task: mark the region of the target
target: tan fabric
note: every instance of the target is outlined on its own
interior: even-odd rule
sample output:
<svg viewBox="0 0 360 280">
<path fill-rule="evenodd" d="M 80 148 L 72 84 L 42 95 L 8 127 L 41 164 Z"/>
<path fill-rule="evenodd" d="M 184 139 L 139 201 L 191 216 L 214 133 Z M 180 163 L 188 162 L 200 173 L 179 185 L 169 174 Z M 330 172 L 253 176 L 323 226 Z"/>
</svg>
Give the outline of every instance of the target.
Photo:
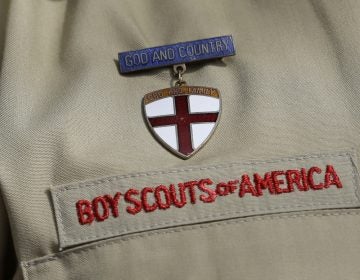
<svg viewBox="0 0 360 280">
<path fill-rule="evenodd" d="M 49 189 L 53 186 L 105 176 L 214 164 L 225 164 L 239 161 L 336 151 L 353 147 L 359 154 L 360 124 L 360 79 L 360 2 L 356 0 L 340 1 L 270 0 L 212 1 L 86 0 L 53 1 L 47 0 L 0 0 L 0 47 L 1 57 L 0 98 L 0 187 L 10 224 L 19 263 L 58 254 L 58 239 Z M 157 235 L 150 238 L 135 238 L 117 243 L 110 249 L 104 245 L 90 250 L 77 248 L 82 254 L 61 253 L 68 257 L 24 270 L 29 279 L 75 279 L 140 279 L 144 278 L 169 279 L 357 279 L 359 274 L 359 210 L 336 210 L 334 215 L 326 216 L 323 209 L 312 215 L 299 214 L 290 218 L 264 216 L 264 222 L 240 219 L 230 225 L 222 226 L 206 224 L 203 231 L 198 224 L 190 231 Z M 221 91 L 223 113 L 215 134 L 200 152 L 187 161 L 175 157 L 155 141 L 147 129 L 141 113 L 141 100 L 145 93 L 170 86 L 171 69 L 158 69 L 125 76 L 119 75 L 116 64 L 117 52 L 215 36 L 232 33 L 237 49 L 237 55 L 227 59 L 189 66 L 185 78 L 189 84 L 215 87 Z M 7 225 L 1 215 L 1 230 Z"/>
<path fill-rule="evenodd" d="M 29 279 L 78 279 L 82 277 L 93 279 L 213 279 L 267 279 L 271 280 L 290 279 L 357 279 L 360 272 L 359 261 L 352 258 L 359 255 L 358 245 L 360 240 L 357 227 L 353 225 L 360 222 L 358 211 L 328 212 L 290 215 L 269 216 L 227 221 L 218 223 L 192 226 L 141 234 L 67 251 L 56 256 L 39 260 L 27 268 L 25 276 Z"/>
<path fill-rule="evenodd" d="M 0 233 L 0 264 L 5 264 L 6 253 L 9 248 L 9 247 L 6 241 L 9 239 L 9 231 L 7 221 L 7 219 L 4 207 L 3 202 L 4 201 L 0 200 L 0 218 L 1 222 Z M 0 265 L 0 276 L 3 276 L 5 273 L 4 265 Z"/>
<path fill-rule="evenodd" d="M 95 180 L 54 187 L 50 189 L 56 218 L 56 224 L 60 248 L 72 247 L 81 244 L 126 234 L 171 227 L 264 214 L 321 209 L 360 207 L 360 191 L 358 187 L 359 178 L 357 170 L 353 164 L 356 159 L 349 151 L 341 153 L 310 155 L 262 161 L 253 161 L 223 165 L 193 167 L 157 172 L 108 177 Z M 125 198 L 129 189 L 141 192 L 146 187 L 152 187 L 151 192 L 146 195 L 146 203 L 151 206 L 155 205 L 154 211 L 148 212 L 143 209 L 130 213 L 126 210 L 130 207 L 134 211 L 136 204 L 127 202 Z M 321 170 L 321 174 L 316 174 L 310 178 L 320 187 L 315 189 L 302 181 L 296 184 L 286 178 L 291 177 L 287 170 L 298 170 L 305 169 L 306 173 L 315 166 Z M 170 199 L 166 199 L 164 189 L 169 190 L 172 184 L 177 201 L 186 202 L 183 206 L 171 204 L 171 194 L 168 190 Z M 265 180 L 263 175 L 267 173 L 271 175 L 266 187 L 262 189 L 261 184 L 253 178 L 255 173 Z M 189 186 L 189 182 L 193 182 L 193 201 L 190 195 L 189 187 L 183 189 L 184 200 L 180 198 L 180 185 Z M 109 194 L 113 201 L 118 193 L 116 201 L 105 208 L 99 199 L 107 201 Z M 85 200 L 89 201 L 90 207 L 77 206 Z M 142 202 L 140 195 L 131 195 L 133 199 Z M 332 185 L 325 183 L 325 178 L 330 178 Z M 335 173 L 326 173 L 330 166 Z M 278 175 L 279 170 L 289 175 Z M 221 196 L 226 188 L 229 194 Z M 103 220 L 98 221 L 95 215 L 100 216 Z M 280 183 L 275 188 L 275 180 Z M 115 207 L 115 203 L 118 214 L 114 214 Z M 337 182 L 333 180 L 334 176 L 338 178 Z M 81 223 L 81 219 L 90 223 Z M 224 184 L 233 188 L 229 190 Z M 219 186 L 221 191 L 217 192 Z"/>
</svg>

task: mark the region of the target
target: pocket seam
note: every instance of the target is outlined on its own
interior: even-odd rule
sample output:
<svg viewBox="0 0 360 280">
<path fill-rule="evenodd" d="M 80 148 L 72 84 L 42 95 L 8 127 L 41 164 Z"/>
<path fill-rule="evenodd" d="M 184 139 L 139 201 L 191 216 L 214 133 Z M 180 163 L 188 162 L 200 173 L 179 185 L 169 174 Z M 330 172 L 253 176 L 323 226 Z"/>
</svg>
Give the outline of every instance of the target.
<svg viewBox="0 0 360 280">
<path fill-rule="evenodd" d="M 344 216 L 349 215 L 356 216 L 360 216 L 360 209 L 353 210 L 341 211 L 337 210 L 315 210 L 318 211 L 328 211 L 324 213 L 316 213 L 309 211 L 291 213 L 271 214 L 263 216 L 258 216 L 243 218 L 239 218 L 223 221 L 217 221 L 204 224 L 189 225 L 178 227 L 174 229 L 158 229 L 150 232 L 136 233 L 126 236 L 115 237 L 115 240 L 96 241 L 97 244 L 92 244 L 84 245 L 85 247 L 69 249 L 68 251 L 61 252 L 38 258 L 34 260 L 20 262 L 24 272 L 29 268 L 67 257 L 69 255 L 76 255 L 99 248 L 121 243 L 121 242 L 125 242 L 130 240 L 147 238 L 158 235 L 175 233 L 194 230 L 210 228 L 216 226 L 232 225 L 237 224 L 253 222 L 264 222 L 274 220 L 282 220 L 300 218 L 320 217 L 325 218 L 325 217 Z"/>
</svg>

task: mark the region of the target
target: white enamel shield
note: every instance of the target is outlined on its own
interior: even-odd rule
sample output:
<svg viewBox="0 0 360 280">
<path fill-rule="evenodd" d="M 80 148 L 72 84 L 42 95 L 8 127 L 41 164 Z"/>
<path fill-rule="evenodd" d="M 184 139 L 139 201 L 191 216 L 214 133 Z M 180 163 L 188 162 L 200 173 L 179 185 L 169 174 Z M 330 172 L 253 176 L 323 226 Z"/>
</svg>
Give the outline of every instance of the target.
<svg viewBox="0 0 360 280">
<path fill-rule="evenodd" d="M 168 88 L 146 94 L 143 101 L 143 111 L 150 130 L 158 141 L 166 148 L 175 154 L 185 159 L 189 158 L 202 148 L 214 132 L 220 117 L 221 107 L 221 103 L 219 91 L 213 88 L 189 86 L 182 86 L 180 87 Z"/>
</svg>

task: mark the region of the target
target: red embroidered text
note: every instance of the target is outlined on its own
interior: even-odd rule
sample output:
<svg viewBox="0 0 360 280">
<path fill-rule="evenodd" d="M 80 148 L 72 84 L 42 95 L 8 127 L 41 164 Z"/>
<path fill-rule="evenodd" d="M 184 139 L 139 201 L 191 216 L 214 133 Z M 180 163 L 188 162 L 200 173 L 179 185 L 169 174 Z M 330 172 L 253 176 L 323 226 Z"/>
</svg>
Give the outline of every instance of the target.
<svg viewBox="0 0 360 280">
<path fill-rule="evenodd" d="M 114 194 L 106 194 L 96 197 L 91 200 L 81 199 L 76 202 L 76 208 L 78 219 L 80 224 L 90 224 L 95 221 L 102 222 L 111 217 L 116 218 L 124 214 L 130 214 L 135 215 L 142 211 L 148 213 L 160 210 L 166 210 L 172 207 L 181 208 L 185 206 L 189 203 L 193 204 L 200 203 L 214 203 L 218 197 L 237 194 L 239 198 L 247 196 L 261 197 L 266 193 L 273 195 L 277 195 L 289 193 L 297 191 L 301 192 L 323 190 L 333 186 L 337 188 L 343 187 L 339 177 L 332 165 L 327 165 L 324 171 L 320 168 L 316 166 L 309 168 L 270 171 L 264 174 L 255 173 L 251 175 L 247 174 L 242 174 L 240 178 L 223 182 L 215 182 L 209 178 L 167 185 L 161 185 L 154 187 L 145 187 L 141 189 L 130 188 L 125 193 L 117 192 Z M 119 204 L 126 203 L 126 213 L 119 213 Z"/>
</svg>

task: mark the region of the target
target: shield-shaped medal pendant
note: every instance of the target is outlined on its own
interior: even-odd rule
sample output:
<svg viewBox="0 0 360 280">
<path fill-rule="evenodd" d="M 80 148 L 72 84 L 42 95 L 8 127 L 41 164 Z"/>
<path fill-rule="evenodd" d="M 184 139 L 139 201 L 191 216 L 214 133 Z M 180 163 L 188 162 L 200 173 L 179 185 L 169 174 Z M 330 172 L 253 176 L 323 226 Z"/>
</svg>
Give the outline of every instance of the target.
<svg viewBox="0 0 360 280">
<path fill-rule="evenodd" d="M 168 88 L 152 92 L 145 95 L 143 101 L 143 110 L 149 129 L 156 139 L 166 148 L 173 153 L 184 159 L 188 159 L 202 148 L 210 138 L 214 132 L 219 121 L 221 110 L 221 103 L 220 94 L 217 89 L 205 87 L 184 85 L 176 87 Z"/>
</svg>

